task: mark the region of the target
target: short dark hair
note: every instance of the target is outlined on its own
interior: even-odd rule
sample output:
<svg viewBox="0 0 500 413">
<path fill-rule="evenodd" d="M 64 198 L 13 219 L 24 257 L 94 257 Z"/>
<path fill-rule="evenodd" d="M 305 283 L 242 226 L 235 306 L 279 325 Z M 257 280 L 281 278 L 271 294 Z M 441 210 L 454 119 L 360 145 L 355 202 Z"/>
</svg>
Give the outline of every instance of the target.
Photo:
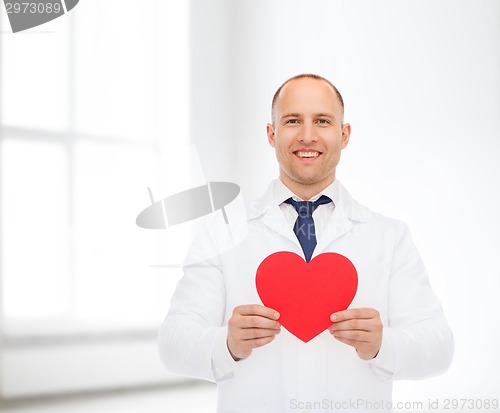
<svg viewBox="0 0 500 413">
<path fill-rule="evenodd" d="M 321 76 L 314 74 L 299 74 L 288 79 L 278 88 L 273 97 L 271 110 L 273 122 L 274 122 L 274 112 L 277 100 L 281 92 L 285 85 L 294 80 L 305 78 L 309 78 L 319 80 L 326 82 L 330 86 L 331 86 L 335 93 L 341 105 L 342 115 L 342 119 L 344 112 L 344 102 L 342 96 L 336 87 L 327 79 Z"/>
</svg>

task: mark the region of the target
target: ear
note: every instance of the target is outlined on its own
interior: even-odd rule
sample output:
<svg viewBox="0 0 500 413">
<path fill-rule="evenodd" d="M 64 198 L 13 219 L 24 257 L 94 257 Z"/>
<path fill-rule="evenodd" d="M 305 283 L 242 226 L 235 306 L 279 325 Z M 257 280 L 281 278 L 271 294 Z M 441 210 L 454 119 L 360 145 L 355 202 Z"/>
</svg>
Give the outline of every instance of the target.
<svg viewBox="0 0 500 413">
<path fill-rule="evenodd" d="M 351 132 L 351 127 L 349 123 L 345 123 L 342 127 L 342 138 L 341 136 L 342 144 L 342 149 L 344 149 L 347 145 L 348 144 Z"/>
<path fill-rule="evenodd" d="M 268 123 L 266 127 L 267 135 L 269 144 L 274 148 L 275 146 L 275 136 L 274 127 L 273 125 Z"/>
</svg>

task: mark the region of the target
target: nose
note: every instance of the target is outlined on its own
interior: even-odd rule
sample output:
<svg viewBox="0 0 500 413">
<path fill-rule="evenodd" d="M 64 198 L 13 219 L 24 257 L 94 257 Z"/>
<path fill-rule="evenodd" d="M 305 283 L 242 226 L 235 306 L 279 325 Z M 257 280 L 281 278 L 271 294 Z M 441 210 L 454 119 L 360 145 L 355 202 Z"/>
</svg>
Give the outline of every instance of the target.
<svg viewBox="0 0 500 413">
<path fill-rule="evenodd" d="M 313 143 L 317 141 L 317 137 L 315 133 L 314 126 L 313 124 L 308 122 L 304 122 L 302 129 L 301 127 L 301 132 L 299 136 L 299 140 L 301 143 L 308 144 Z"/>
</svg>

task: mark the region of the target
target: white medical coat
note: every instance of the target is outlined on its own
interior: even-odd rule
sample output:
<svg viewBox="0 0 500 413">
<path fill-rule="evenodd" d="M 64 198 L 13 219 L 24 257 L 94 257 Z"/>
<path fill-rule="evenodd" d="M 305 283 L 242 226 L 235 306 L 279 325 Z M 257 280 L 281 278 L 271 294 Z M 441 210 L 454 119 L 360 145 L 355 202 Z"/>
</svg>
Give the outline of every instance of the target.
<svg viewBox="0 0 500 413">
<path fill-rule="evenodd" d="M 298 240 L 278 205 L 273 204 L 273 182 L 263 198 L 250 204 L 247 209 L 248 235 L 236 247 L 198 265 L 187 266 L 173 297 L 170 310 L 159 330 L 160 356 L 167 368 L 176 373 L 218 382 L 218 413 L 244 413 L 319 411 L 391 411 L 392 379 L 419 379 L 442 373 L 450 366 L 453 350 L 453 337 L 438 300 L 431 289 L 426 271 L 405 224 L 376 214 L 354 200 L 339 182 L 339 198 L 322 237 L 318 241 L 313 257 L 324 252 L 336 252 L 350 259 L 358 271 L 358 289 L 350 308 L 368 307 L 379 310 L 384 327 L 381 349 L 375 359 L 367 361 L 359 359 L 354 348 L 335 340 L 327 330 L 307 343 L 303 343 L 284 328 L 270 344 L 254 350 L 247 359 L 234 362 L 226 346 L 227 323 L 235 306 L 245 304 L 262 303 L 256 291 L 255 276 L 259 264 L 269 255 L 278 251 L 290 251 L 303 256 Z M 194 255 L 208 246 L 216 250 L 217 238 L 207 226 L 192 246 L 190 254 Z"/>
</svg>

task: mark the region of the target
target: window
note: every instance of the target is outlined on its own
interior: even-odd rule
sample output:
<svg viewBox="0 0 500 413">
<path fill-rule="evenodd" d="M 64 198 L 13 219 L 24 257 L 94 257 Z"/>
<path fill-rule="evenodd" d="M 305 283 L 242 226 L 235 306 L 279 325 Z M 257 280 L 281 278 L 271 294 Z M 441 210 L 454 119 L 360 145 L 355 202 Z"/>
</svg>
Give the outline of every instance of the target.
<svg viewBox="0 0 500 413">
<path fill-rule="evenodd" d="M 149 0 L 140 3 L 124 0 L 109 0 L 105 2 L 81 2 L 71 13 L 28 31 L 11 34 L 5 13 L 1 12 L 0 75 L 1 100 L 0 105 L 0 234 L 2 313 L 7 326 L 26 326 L 32 333 L 34 325 L 55 325 L 56 330 L 63 326 L 88 325 L 156 327 L 168 308 L 169 297 L 180 273 L 178 268 L 153 267 L 164 262 L 164 234 L 141 229 L 135 225 L 135 216 L 150 203 L 147 187 L 151 186 L 158 197 L 180 187 L 189 177 L 184 174 L 166 176 L 161 172 L 181 170 L 182 157 L 168 157 L 165 148 L 174 143 L 177 148 L 187 144 L 189 133 L 187 126 L 188 94 L 188 2 L 164 2 Z"/>
</svg>

